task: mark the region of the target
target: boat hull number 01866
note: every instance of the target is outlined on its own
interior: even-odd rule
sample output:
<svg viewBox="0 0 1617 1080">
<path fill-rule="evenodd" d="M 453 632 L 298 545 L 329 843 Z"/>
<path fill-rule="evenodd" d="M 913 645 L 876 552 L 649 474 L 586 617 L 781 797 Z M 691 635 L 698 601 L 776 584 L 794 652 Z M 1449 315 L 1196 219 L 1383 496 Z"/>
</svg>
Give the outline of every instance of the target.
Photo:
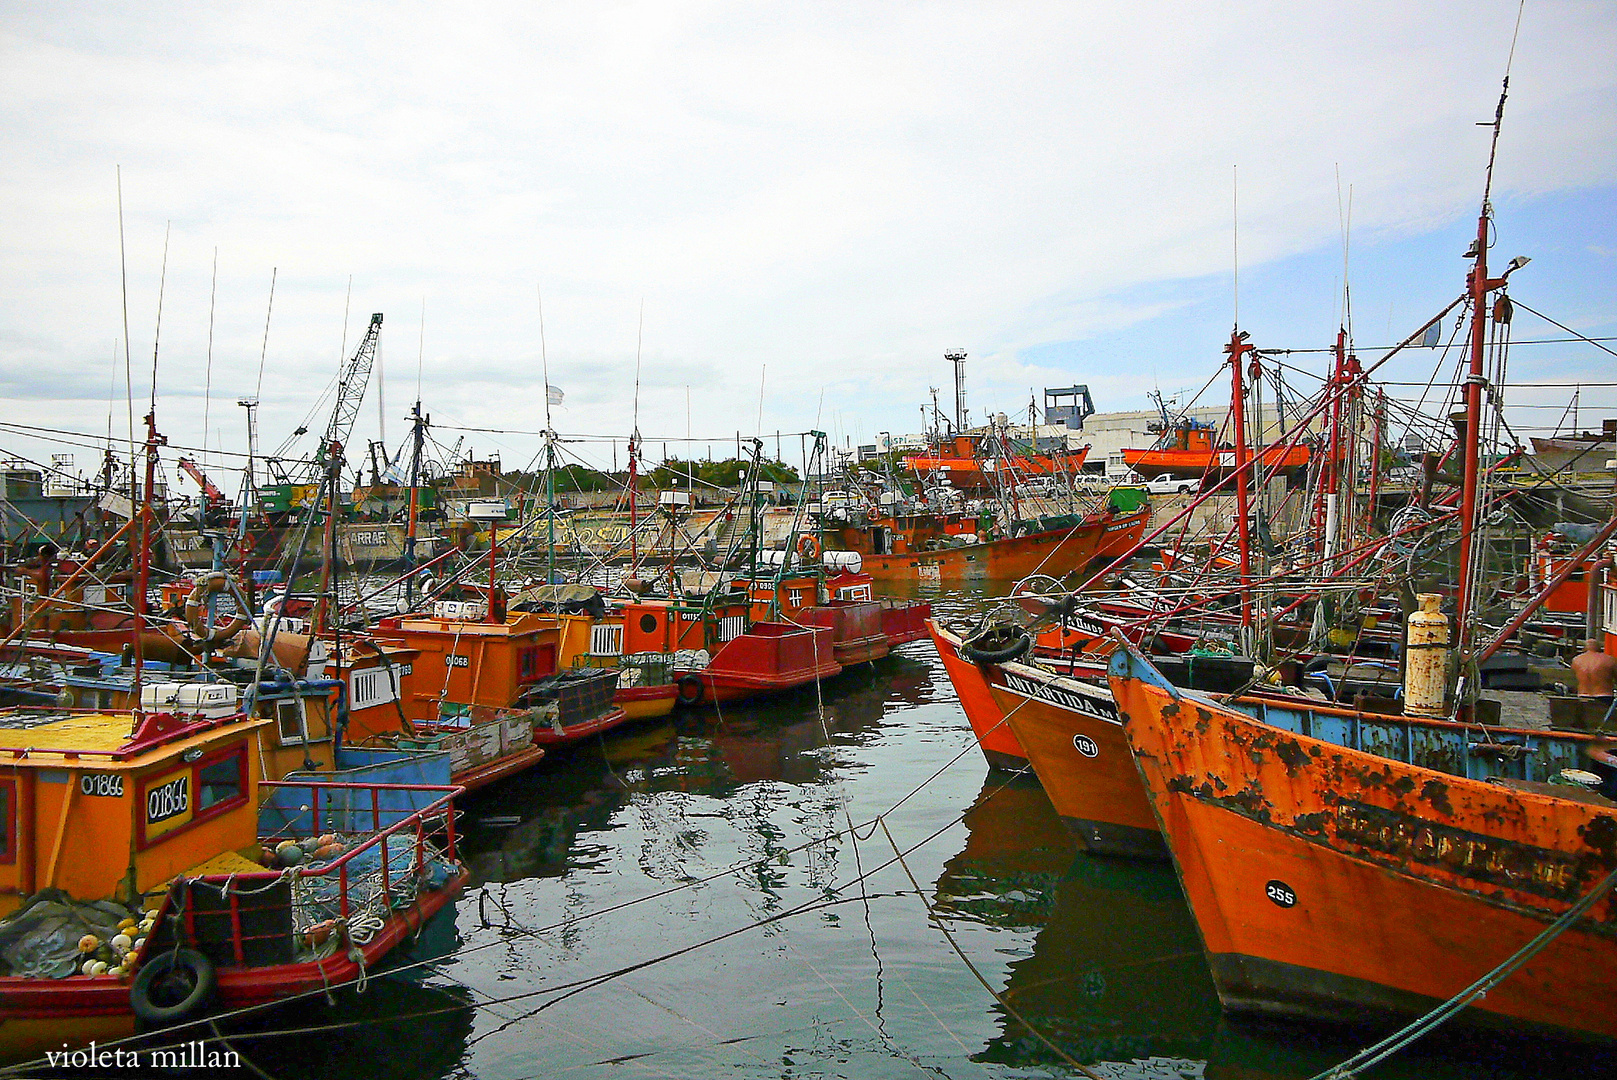
<svg viewBox="0 0 1617 1080">
<path fill-rule="evenodd" d="M 81 793 L 86 796 L 113 797 L 122 797 L 124 793 L 124 776 L 116 773 L 86 773 L 81 775 L 80 782 Z"/>
<path fill-rule="evenodd" d="M 1098 754 L 1098 745 L 1093 739 L 1086 735 L 1079 733 L 1073 736 L 1073 745 L 1080 754 L 1088 758 L 1095 758 Z"/>
<path fill-rule="evenodd" d="M 1265 887 L 1265 892 L 1268 898 L 1275 904 L 1283 908 L 1293 908 L 1297 902 L 1296 892 L 1287 884 L 1278 880 L 1270 880 Z"/>
<path fill-rule="evenodd" d="M 151 825 L 185 813 L 189 807 L 189 777 L 182 776 L 149 791 L 147 797 L 147 820 Z"/>
</svg>

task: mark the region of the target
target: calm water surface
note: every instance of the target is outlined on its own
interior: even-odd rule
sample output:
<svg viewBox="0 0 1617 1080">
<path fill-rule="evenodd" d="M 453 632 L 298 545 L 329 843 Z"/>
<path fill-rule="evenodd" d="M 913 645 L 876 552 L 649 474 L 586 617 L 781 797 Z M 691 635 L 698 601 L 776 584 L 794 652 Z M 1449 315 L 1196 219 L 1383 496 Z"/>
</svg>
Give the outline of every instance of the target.
<svg viewBox="0 0 1617 1080">
<path fill-rule="evenodd" d="M 457 910 L 458 950 L 421 984 L 376 979 L 363 995 L 345 994 L 338 1008 L 284 1009 L 256 1025 L 262 1032 L 304 1025 L 343 1025 L 283 1038 L 244 1037 L 235 1043 L 274 1077 L 518 1078 L 1031 1077 L 1076 1075 L 1063 1052 L 1105 1078 L 1303 1078 L 1325 1069 L 1380 1035 L 1286 1025 L 1244 1026 L 1222 1019 L 1192 921 L 1170 866 L 1094 859 L 1074 849 L 1038 784 L 988 772 L 930 643 L 920 644 L 763 707 L 689 713 L 567 752 L 465 804 L 463 852 L 475 876 Z M 1541 1045 L 1472 1036 L 1446 1037 L 1371 1074 L 1388 1078 L 1594 1076 L 1613 1062 L 1546 1057 Z M 933 597 L 942 611 L 967 611 L 981 599 Z"/>
</svg>

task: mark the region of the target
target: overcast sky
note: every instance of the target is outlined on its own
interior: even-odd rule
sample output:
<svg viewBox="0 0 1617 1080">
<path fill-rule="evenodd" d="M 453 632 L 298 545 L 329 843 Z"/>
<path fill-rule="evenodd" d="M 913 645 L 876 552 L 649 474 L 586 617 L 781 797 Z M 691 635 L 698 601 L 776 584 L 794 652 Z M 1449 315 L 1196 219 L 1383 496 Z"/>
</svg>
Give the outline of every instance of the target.
<svg viewBox="0 0 1617 1080">
<path fill-rule="evenodd" d="M 661 3 L 643 4 L 0 4 L 0 419 L 94 432 L 126 429 L 116 167 L 121 165 L 136 417 L 149 390 L 165 232 L 169 241 L 157 379 L 159 427 L 181 445 L 212 445 L 245 449 L 243 395 L 262 397 L 262 446 L 273 450 L 305 416 L 374 311 L 385 312 L 382 382 L 390 443 L 418 389 L 447 443 L 464 427 L 542 428 L 540 297 L 558 430 L 624 437 L 633 425 L 638 321 L 644 308 L 638 425 L 660 455 L 660 439 L 826 428 L 841 438 L 917 430 L 928 386 L 949 386 L 945 349 L 967 350 L 972 411 L 1025 409 L 1030 389 L 1087 382 L 1103 410 L 1144 407 L 1146 390 L 1197 387 L 1211 375 L 1234 317 L 1233 187 L 1239 179 L 1240 320 L 1265 347 L 1326 346 L 1342 317 L 1343 224 L 1350 197 L 1354 339 L 1366 348 L 1401 338 L 1459 292 L 1481 193 L 1489 130 L 1518 10 L 1515 0 L 1456 3 Z M 1587 335 L 1617 330 L 1617 4 L 1530 1 L 1520 29 L 1495 183 L 1499 253 L 1534 257 L 1512 288 L 1528 304 Z M 1617 361 L 1595 349 L 1521 348 L 1511 371 L 1611 381 Z M 538 446 L 531 437 L 468 433 L 468 445 L 522 466 Z M 375 381 L 354 444 L 378 434 Z M 217 251 L 210 391 L 207 395 L 210 288 Z M 1617 402 L 1611 389 L 1585 391 L 1586 407 Z M 1560 333 L 1521 322 L 1518 339 Z M 39 450 L 8 433 L 0 448 Z"/>
</svg>

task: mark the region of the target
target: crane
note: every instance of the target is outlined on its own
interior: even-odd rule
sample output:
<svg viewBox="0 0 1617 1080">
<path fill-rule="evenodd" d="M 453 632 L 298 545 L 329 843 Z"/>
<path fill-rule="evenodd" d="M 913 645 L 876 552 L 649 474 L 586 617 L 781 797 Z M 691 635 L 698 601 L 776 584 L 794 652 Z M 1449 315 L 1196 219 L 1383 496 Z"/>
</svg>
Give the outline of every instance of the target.
<svg viewBox="0 0 1617 1080">
<path fill-rule="evenodd" d="M 347 361 L 339 375 L 333 412 L 314 459 L 306 473 L 308 483 L 318 482 L 325 472 L 327 456 L 335 446 L 339 450 L 346 445 L 353 429 L 376 356 L 383 313 L 373 313 L 366 334 L 351 359 Z"/>
<path fill-rule="evenodd" d="M 178 462 L 179 467 L 197 483 L 204 493 L 207 505 L 210 509 L 221 505 L 225 500 L 224 494 L 189 457 L 179 457 Z"/>
</svg>

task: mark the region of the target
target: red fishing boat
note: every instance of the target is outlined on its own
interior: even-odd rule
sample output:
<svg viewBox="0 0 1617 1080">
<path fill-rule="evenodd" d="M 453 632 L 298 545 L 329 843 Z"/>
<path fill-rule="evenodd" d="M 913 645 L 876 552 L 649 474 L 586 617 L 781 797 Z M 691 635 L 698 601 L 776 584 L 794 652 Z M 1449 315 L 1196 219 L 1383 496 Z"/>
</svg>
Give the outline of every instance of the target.
<svg viewBox="0 0 1617 1080">
<path fill-rule="evenodd" d="M 710 582 L 685 599 L 637 597 L 615 604 L 607 620 L 619 636 L 612 643 L 627 659 L 642 653 L 668 657 L 681 704 L 728 703 L 790 690 L 836 674 L 843 669 L 835 657 L 832 629 L 752 619 L 752 599 L 742 582 Z"/>
<path fill-rule="evenodd" d="M 988 685 L 986 669 L 961 654 L 962 639 L 960 634 L 930 618 L 927 626 L 969 724 L 990 767 L 1016 772 L 1026 770 L 1029 765 L 1027 754 L 1008 724 Z"/>
</svg>

